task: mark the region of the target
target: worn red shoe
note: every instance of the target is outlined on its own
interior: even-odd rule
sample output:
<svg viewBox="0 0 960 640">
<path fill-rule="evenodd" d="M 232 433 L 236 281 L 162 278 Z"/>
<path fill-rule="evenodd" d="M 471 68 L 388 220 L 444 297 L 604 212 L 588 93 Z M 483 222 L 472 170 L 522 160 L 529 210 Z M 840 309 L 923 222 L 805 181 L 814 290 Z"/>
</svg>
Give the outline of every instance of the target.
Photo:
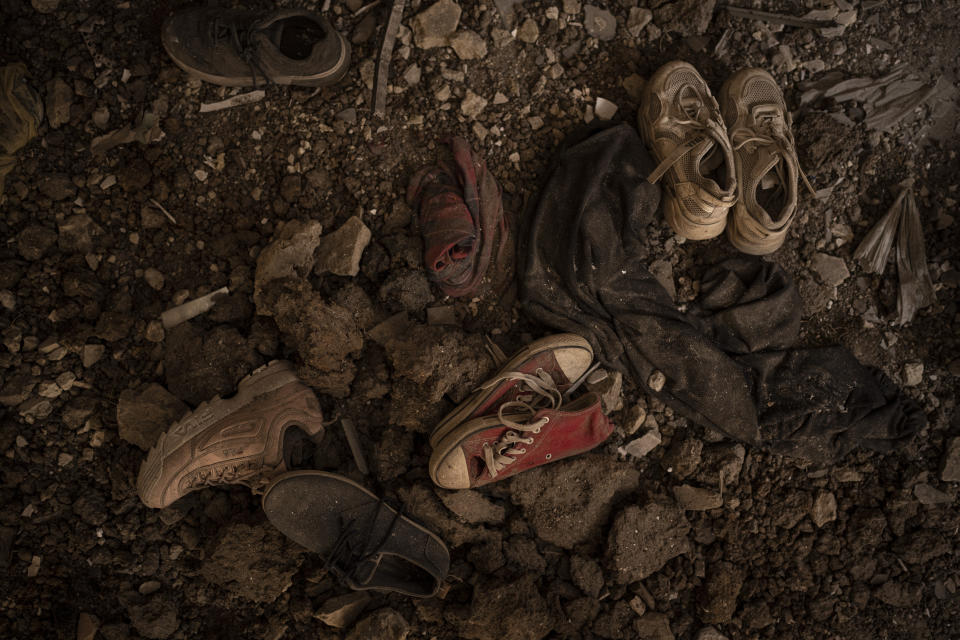
<svg viewBox="0 0 960 640">
<path fill-rule="evenodd" d="M 533 406 L 541 406 L 547 402 L 554 407 L 561 405 L 563 393 L 588 370 L 593 360 L 593 351 L 588 340 L 574 334 L 558 334 L 535 341 L 519 351 L 495 375 L 480 386 L 437 425 L 430 437 L 430 444 L 435 448 L 440 441 L 461 424 L 479 417 L 495 414 L 502 404 L 520 399 Z"/>
<path fill-rule="evenodd" d="M 613 425 L 602 411 L 599 395 L 588 392 L 568 405 L 559 408 L 548 408 L 518 413 L 510 413 L 527 405 L 518 401 L 503 404 L 497 415 L 475 419 L 460 425 L 449 433 L 434 449 L 429 462 L 429 474 L 436 485 L 448 489 L 465 489 L 479 487 L 517 474 L 528 469 L 589 451 L 607 439 L 613 430 Z"/>
</svg>

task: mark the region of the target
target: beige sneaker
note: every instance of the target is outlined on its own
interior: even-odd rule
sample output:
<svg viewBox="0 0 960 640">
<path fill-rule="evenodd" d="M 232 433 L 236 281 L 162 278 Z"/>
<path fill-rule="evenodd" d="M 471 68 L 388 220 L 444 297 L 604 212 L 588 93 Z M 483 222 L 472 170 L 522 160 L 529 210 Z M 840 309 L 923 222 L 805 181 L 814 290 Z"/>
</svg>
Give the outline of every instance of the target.
<svg viewBox="0 0 960 640">
<path fill-rule="evenodd" d="M 703 78 L 692 65 L 681 61 L 672 61 L 659 68 L 645 86 L 638 118 L 638 125 L 642 136 L 659 164 L 648 179 L 653 184 L 666 175 L 664 206 L 665 218 L 677 234 L 692 240 L 701 240 L 718 236 L 724 229 L 727 213 L 736 200 L 736 176 L 732 147 L 717 104 Z"/>
<path fill-rule="evenodd" d="M 185 495 L 202 487 L 229 484 L 244 484 L 252 488 L 265 487 L 275 476 L 286 471 L 297 439 L 284 437 L 291 427 L 297 427 L 308 437 L 316 441 L 323 433 L 322 413 L 313 391 L 297 378 L 291 365 L 283 361 L 274 361 L 241 380 L 235 395 L 227 399 L 217 398 L 201 405 L 165 432 L 150 451 L 139 472 L 137 488 L 142 501 L 149 507 L 164 508 Z"/>
<path fill-rule="evenodd" d="M 740 188 L 740 197 L 734 208 L 727 233 L 732 244 L 744 253 L 759 255 L 771 253 L 781 246 L 797 210 L 799 177 L 814 192 L 799 166 L 794 139 L 791 131 L 792 123 L 782 92 L 773 77 L 762 69 L 752 68 L 739 71 L 726 81 L 720 91 L 722 110 L 734 148 L 734 157 Z"/>
</svg>

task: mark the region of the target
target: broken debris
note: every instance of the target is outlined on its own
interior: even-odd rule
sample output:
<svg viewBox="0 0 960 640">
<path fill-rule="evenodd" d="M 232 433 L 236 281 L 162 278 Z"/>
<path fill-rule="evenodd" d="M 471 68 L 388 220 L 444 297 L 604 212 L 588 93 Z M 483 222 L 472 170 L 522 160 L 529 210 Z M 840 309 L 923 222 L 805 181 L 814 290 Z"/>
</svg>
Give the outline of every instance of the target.
<svg viewBox="0 0 960 640">
<path fill-rule="evenodd" d="M 266 95 L 265 90 L 255 90 L 250 92 L 239 94 L 218 102 L 210 103 L 201 103 L 199 113 L 206 113 L 219 111 L 239 106 L 255 103 L 264 99 Z"/>
</svg>

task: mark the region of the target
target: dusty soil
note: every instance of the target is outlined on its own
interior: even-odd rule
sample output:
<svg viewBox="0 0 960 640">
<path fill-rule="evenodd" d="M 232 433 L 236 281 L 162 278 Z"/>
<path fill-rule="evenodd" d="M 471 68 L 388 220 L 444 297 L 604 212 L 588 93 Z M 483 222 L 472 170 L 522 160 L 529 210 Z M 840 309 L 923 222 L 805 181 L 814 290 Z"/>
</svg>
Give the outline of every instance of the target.
<svg viewBox="0 0 960 640">
<path fill-rule="evenodd" d="M 203 115 L 198 104 L 228 97 L 230 91 L 189 79 L 163 53 L 157 30 L 165 14 L 179 3 L 0 0 L 1 63 L 24 61 L 47 99 L 49 119 L 8 178 L 0 225 L 8 240 L 1 250 L 0 453 L 0 637 L 11 638 L 75 637 L 90 638 L 632 638 L 960 638 L 960 512 L 957 507 L 960 422 L 955 410 L 960 364 L 956 212 L 960 142 L 946 98 L 927 102 L 888 133 L 867 131 L 858 103 L 800 105 L 801 83 L 836 69 L 850 76 L 880 76 L 902 60 L 928 79 L 956 80 L 960 2 L 836 2 L 859 13 L 840 37 L 733 18 L 712 2 L 650 0 L 654 22 L 631 34 L 645 0 L 600 1 L 617 17 L 616 38 L 602 41 L 587 35 L 580 1 L 529 1 L 517 10 L 518 34 L 534 43 L 515 38 L 493 2 L 464 2 L 460 28 L 477 32 L 488 49 L 479 59 L 461 60 L 451 47 L 421 49 L 405 30 L 395 51 L 388 116 L 371 117 L 373 62 L 386 19 L 383 6 L 357 18 L 341 0 L 331 3 L 335 25 L 357 39 L 350 75 L 337 86 L 319 91 L 271 86 L 261 103 Z M 730 72 L 751 64 L 766 67 L 780 80 L 792 109 L 801 160 L 818 190 L 844 178 L 825 199 L 806 197 L 785 246 L 771 257 L 795 275 L 804 299 L 806 344 L 842 344 L 907 387 L 927 415 L 928 425 L 909 447 L 886 456 L 859 451 L 828 469 L 742 447 L 676 416 L 625 381 L 625 409 L 612 416 L 621 429 L 607 445 L 586 457 L 535 470 L 471 495 L 435 490 L 426 474 L 429 426 L 491 369 L 481 338 L 489 333 L 507 353 L 546 329 L 527 323 L 507 296 L 447 301 L 421 275 L 419 237 L 403 197 L 410 174 L 435 156 L 442 135 L 462 134 L 484 153 L 515 216 L 535 193 L 558 142 L 590 118 L 597 95 L 619 104 L 618 118 L 634 121 L 638 87 L 660 64 L 677 57 L 692 61 L 716 89 Z M 361 479 L 338 429 L 330 430 L 312 465 L 351 475 L 406 508 L 449 542 L 456 584 L 445 598 L 418 602 L 376 594 L 354 607 L 357 618 L 340 631 L 318 618 L 344 590 L 322 573 L 322 561 L 282 539 L 243 486 L 198 491 L 161 512 L 143 507 L 133 485 L 148 442 L 182 408 L 231 389 L 242 375 L 276 356 L 294 359 L 317 391 L 328 417 L 351 417 L 365 437 L 374 474 Z M 286 303 L 318 310 L 312 322 L 255 313 L 254 274 L 258 255 L 285 221 L 318 221 L 327 234 L 356 215 L 373 231 L 357 277 L 305 274 Z M 896 326 L 896 267 L 866 275 L 851 256 L 860 239 L 893 202 L 899 182 L 915 178 L 937 301 L 906 326 Z M 674 280 L 680 300 L 692 298 L 703 267 L 734 251 L 722 240 L 682 244 L 660 220 L 651 229 L 651 255 Z M 631 409 L 646 406 L 664 441 L 640 459 L 617 458 Z M 164 137 L 91 155 L 92 138 L 138 121 L 143 112 L 155 113 Z M 165 308 L 224 286 L 233 293 L 210 312 L 167 333 L 156 322 Z M 764 0 L 746 4 L 796 15 L 831 2 Z M 452 305 L 457 326 L 427 324 L 426 308 Z M 850 275 L 816 269 L 818 253 L 840 258 Z M 142 402 L 118 423 L 117 403 L 123 393 Z M 433 3 L 411 0 L 403 23 Z M 403 310 L 408 321 L 381 324 Z"/>
</svg>

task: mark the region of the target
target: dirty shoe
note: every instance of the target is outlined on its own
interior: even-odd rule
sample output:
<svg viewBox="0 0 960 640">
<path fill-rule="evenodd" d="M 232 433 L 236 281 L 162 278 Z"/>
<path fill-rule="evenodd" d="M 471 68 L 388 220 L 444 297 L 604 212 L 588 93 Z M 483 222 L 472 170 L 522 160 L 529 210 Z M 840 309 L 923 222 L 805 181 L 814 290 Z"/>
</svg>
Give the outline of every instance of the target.
<svg viewBox="0 0 960 640">
<path fill-rule="evenodd" d="M 165 21 L 162 32 L 162 43 L 173 61 L 184 70 L 214 84 L 239 87 L 270 83 L 286 85 L 323 86 L 336 83 L 347 73 L 350 57 L 350 45 L 332 26 L 326 18 L 314 12 L 297 9 L 278 10 L 265 17 L 255 12 L 212 7 L 196 7 L 177 12 Z"/>
<path fill-rule="evenodd" d="M 535 341 L 522 349 L 493 376 L 479 387 L 439 423 L 430 436 L 430 444 L 434 446 L 460 424 L 475 418 L 496 413 L 501 404 L 522 398 L 536 406 L 539 402 L 551 402 L 553 406 L 559 406 L 562 394 L 587 371 L 593 361 L 593 349 L 587 340 L 575 334 L 558 334 Z"/>
<path fill-rule="evenodd" d="M 599 396 L 594 393 L 588 393 L 567 405 L 536 410 L 519 401 L 503 404 L 496 415 L 480 418 L 461 424 L 435 446 L 429 462 L 430 477 L 438 486 L 448 489 L 466 489 L 482 486 L 514 475 L 525 470 L 589 451 L 607 439 L 613 430 L 613 425 L 603 412 Z"/>
<path fill-rule="evenodd" d="M 638 116 L 638 126 L 644 140 L 659 164 L 647 180 L 654 184 L 663 176 L 665 180 L 664 216 L 677 235 L 693 240 L 710 239 L 722 233 L 729 209 L 736 202 L 736 176 L 732 147 L 717 104 L 703 78 L 691 64 L 675 60 L 662 66 L 650 79 L 645 86 Z"/>
<path fill-rule="evenodd" d="M 267 488 L 263 497 L 263 508 L 270 522 L 292 540 L 326 558 L 327 569 L 352 589 L 391 591 L 417 597 L 429 597 L 437 593 L 449 570 L 449 552 L 439 537 L 400 513 L 363 487 L 347 478 L 323 471 L 298 471 L 281 475 Z"/>
<path fill-rule="evenodd" d="M 721 106 L 733 146 L 740 193 L 727 228 L 728 239 L 742 252 L 755 255 L 770 254 L 781 246 L 797 210 L 799 176 L 812 191 L 800 168 L 791 128 L 792 121 L 782 93 L 774 78 L 764 70 L 753 68 L 739 71 L 725 82 L 720 93 Z"/>
<path fill-rule="evenodd" d="M 190 492 L 203 487 L 230 484 L 245 484 L 253 488 L 262 487 L 277 474 L 286 471 L 304 436 L 317 441 L 323 432 L 322 413 L 313 391 L 299 380 L 288 362 L 274 361 L 241 380 L 235 395 L 227 399 L 216 398 L 203 404 L 168 429 L 149 452 L 140 470 L 137 482 L 138 494 L 148 507 L 163 508 Z"/>
<path fill-rule="evenodd" d="M 43 106 L 40 97 L 26 82 L 26 67 L 22 64 L 18 63 L 0 67 L 0 196 L 2 196 L 5 178 L 13 168 L 15 161 L 14 154 L 29 142 L 35 136 L 43 117 Z"/>
</svg>

